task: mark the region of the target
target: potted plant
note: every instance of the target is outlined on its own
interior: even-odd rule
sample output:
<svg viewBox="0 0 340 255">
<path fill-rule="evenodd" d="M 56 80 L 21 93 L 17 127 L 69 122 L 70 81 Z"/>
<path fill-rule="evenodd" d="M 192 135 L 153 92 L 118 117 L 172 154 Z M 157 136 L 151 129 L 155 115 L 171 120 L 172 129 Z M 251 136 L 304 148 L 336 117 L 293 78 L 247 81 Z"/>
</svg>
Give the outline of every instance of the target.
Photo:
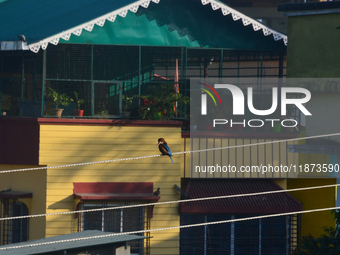
<svg viewBox="0 0 340 255">
<path fill-rule="evenodd" d="M 123 95 L 122 98 L 123 102 L 122 103 L 122 109 L 123 107 L 122 116 L 124 118 L 129 118 L 131 113 L 129 110 L 130 107 L 132 103 L 133 97 L 129 97 L 125 95 Z"/>
<path fill-rule="evenodd" d="M 55 90 L 50 87 L 48 89 L 47 98 L 51 101 L 55 103 L 55 108 L 50 110 L 51 115 L 58 116 L 59 118 L 62 114 L 63 109 L 58 108 L 60 104 L 61 105 L 67 106 L 74 100 L 65 94 L 67 93 L 60 94 L 62 93 L 59 93 Z"/>
<path fill-rule="evenodd" d="M 77 109 L 75 111 L 74 109 L 75 115 L 75 116 L 79 116 L 82 117 L 84 112 L 85 111 L 80 109 L 80 105 L 84 103 L 84 99 L 79 99 L 78 94 L 78 92 L 74 91 L 75 99 L 75 101 L 77 105 Z"/>
<path fill-rule="evenodd" d="M 153 85 L 149 86 L 147 90 L 153 93 L 149 95 L 136 95 L 133 97 L 138 97 L 142 99 L 142 104 L 138 111 L 140 116 L 144 119 L 161 119 L 172 118 L 176 117 L 176 114 L 180 114 L 180 110 L 178 107 L 176 113 L 174 105 L 177 103 L 180 104 L 189 104 L 189 98 L 179 93 L 175 93 L 173 88 L 173 84 L 162 84 L 161 86 L 157 86 Z"/>
</svg>

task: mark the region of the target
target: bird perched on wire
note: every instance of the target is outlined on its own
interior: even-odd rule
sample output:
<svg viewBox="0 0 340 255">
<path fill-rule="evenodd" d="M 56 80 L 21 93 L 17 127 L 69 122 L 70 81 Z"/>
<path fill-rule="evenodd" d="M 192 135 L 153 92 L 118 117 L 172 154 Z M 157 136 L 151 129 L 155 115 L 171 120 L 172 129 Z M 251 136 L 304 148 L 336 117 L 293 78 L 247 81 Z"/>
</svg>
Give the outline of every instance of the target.
<svg viewBox="0 0 340 255">
<path fill-rule="evenodd" d="M 158 186 L 158 189 L 153 193 L 155 196 L 159 196 L 160 194 L 160 188 Z"/>
<path fill-rule="evenodd" d="M 158 146 L 160 151 L 162 154 L 163 155 L 168 155 L 170 158 L 173 164 L 174 164 L 172 157 L 172 153 L 167 143 L 164 138 L 159 138 L 158 141 L 157 147 Z"/>
</svg>

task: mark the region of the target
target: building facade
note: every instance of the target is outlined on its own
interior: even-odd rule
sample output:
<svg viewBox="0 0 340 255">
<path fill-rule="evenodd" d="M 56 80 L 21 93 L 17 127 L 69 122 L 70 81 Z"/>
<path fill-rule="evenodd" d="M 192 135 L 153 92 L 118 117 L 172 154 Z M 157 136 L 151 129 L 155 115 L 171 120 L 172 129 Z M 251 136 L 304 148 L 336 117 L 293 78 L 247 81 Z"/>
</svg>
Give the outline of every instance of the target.
<svg viewBox="0 0 340 255">
<path fill-rule="evenodd" d="M 7 30 L 1 38 L 1 110 L 3 114 L 0 124 L 1 144 L 0 163 L 1 170 L 47 167 L 39 170 L 3 173 L 0 184 L 3 217 L 55 213 L 57 215 L 18 220 L 3 221 L 1 227 L 1 244 L 5 244 L 72 233 L 90 229 L 114 232 L 138 231 L 275 213 L 297 211 L 305 208 L 305 202 L 310 201 L 313 206 L 320 202 L 304 197 L 304 193 L 265 198 L 243 199 L 231 205 L 227 202 L 193 205 L 189 203 L 159 205 L 126 209 L 94 211 L 86 213 L 57 214 L 70 211 L 100 209 L 123 205 L 137 205 L 154 202 L 165 202 L 183 199 L 277 190 L 305 186 L 305 180 L 296 179 L 297 175 L 278 173 L 209 173 L 198 170 L 197 166 L 212 165 L 232 165 L 236 167 L 260 165 L 298 165 L 301 161 L 300 155 L 289 151 L 288 146 L 298 144 L 294 142 L 256 145 L 212 152 L 204 151 L 194 154 L 173 155 L 174 165 L 167 156 L 105 163 L 102 161 L 160 154 L 156 145 L 159 137 L 165 138 L 174 152 L 267 142 L 296 138 L 303 135 L 301 128 L 293 132 L 285 130 L 226 130 L 219 138 L 202 133 L 195 137 L 189 133 L 188 110 L 184 104 L 177 106 L 177 116 L 167 115 L 174 107 L 160 109 L 153 115 L 141 115 L 140 107 L 152 108 L 153 102 L 142 97 L 156 95 L 165 102 L 163 91 L 177 84 L 178 92 L 185 97 L 190 95 L 190 78 L 284 77 L 286 73 L 286 36 L 217 1 L 127 1 L 103 4 L 95 1 L 84 1 L 82 11 L 72 2 L 67 10 L 56 6 L 45 7 L 37 0 L 37 4 L 42 7 L 36 11 L 47 13 L 55 8 L 56 15 L 52 23 L 47 14 L 32 23 L 26 21 L 29 29 L 19 26 L 12 31 Z M 188 232 L 177 229 L 147 233 L 144 242 L 130 244 L 133 254 L 243 254 L 266 252 L 273 254 L 288 254 L 295 246 L 301 231 L 301 218 L 294 215 L 266 221 L 221 224 L 214 227 L 187 228 Z M 51 114 L 52 103 L 47 97 L 50 88 L 72 98 L 75 91 L 84 102 L 81 106 L 84 111 L 84 117 L 73 116 L 77 106 L 75 100 L 65 107 L 61 119 Z M 325 207 L 335 203 L 334 189 L 323 190 Z M 135 96 L 129 108 L 131 114 L 129 119 L 123 118 L 124 99 Z M 7 13 L 14 13 L 15 5 L 10 2 L 3 10 L 3 18 Z M 18 40 L 17 35 L 25 32 L 26 42 Z M 313 184 L 334 183 L 334 179 L 324 180 Z M 47 29 L 37 29 L 38 25 L 47 24 Z M 322 227 L 327 219 L 317 220 Z M 275 233 L 270 230 L 270 225 L 275 225 Z M 81 19 L 74 18 L 79 10 Z M 160 187 L 160 194 L 152 194 Z"/>
</svg>

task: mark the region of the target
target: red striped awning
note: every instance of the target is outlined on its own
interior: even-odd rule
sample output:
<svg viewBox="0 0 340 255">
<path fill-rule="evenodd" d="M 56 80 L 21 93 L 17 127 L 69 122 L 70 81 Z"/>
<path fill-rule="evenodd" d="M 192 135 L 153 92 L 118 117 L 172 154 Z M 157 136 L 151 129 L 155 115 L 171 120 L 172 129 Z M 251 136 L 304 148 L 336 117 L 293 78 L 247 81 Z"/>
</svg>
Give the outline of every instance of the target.
<svg viewBox="0 0 340 255">
<path fill-rule="evenodd" d="M 302 204 L 290 194 L 285 192 L 261 195 L 238 197 L 234 198 L 218 199 L 181 203 L 179 206 L 179 212 L 185 214 L 211 214 L 215 213 L 222 214 L 266 214 L 302 211 Z M 190 179 L 187 184 L 185 190 L 188 199 L 241 194 L 256 193 L 261 192 L 283 190 L 282 188 L 273 181 L 269 179 L 232 179 Z"/>
</svg>

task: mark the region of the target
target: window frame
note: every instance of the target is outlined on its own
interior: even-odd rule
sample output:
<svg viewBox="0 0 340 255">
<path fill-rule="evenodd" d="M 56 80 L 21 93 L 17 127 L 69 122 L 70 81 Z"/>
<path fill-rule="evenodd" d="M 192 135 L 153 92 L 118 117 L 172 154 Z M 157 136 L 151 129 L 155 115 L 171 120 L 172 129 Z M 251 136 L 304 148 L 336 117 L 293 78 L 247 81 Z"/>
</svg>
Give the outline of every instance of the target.
<svg viewBox="0 0 340 255">
<path fill-rule="evenodd" d="M 2 221 L 0 223 L 0 245 L 3 245 L 27 241 L 29 240 L 29 218 L 23 218 L 21 219 L 17 219 Z M 29 211 L 27 206 L 24 202 L 13 199 L 4 199 L 0 201 L 0 216 L 4 218 L 9 217 L 24 216 L 29 215 Z M 14 208 L 18 206 L 21 208 Z"/>
<path fill-rule="evenodd" d="M 127 205 L 136 205 L 137 203 L 124 202 L 106 201 L 83 201 L 78 209 L 83 210 L 102 208 L 113 207 Z M 145 230 L 150 228 L 150 212 L 148 207 L 138 207 L 141 221 L 139 221 L 141 228 L 140 230 Z M 146 255 L 150 254 L 150 233 L 148 232 L 143 234 L 139 234 L 147 237 L 143 242 L 139 248 L 140 252 L 138 253 L 131 253 L 131 255 L 142 255 L 140 254 Z M 86 217 L 83 215 L 86 213 L 79 213 L 78 222 L 78 231 L 82 231 L 86 230 L 85 223 Z M 106 217 L 105 213 L 112 210 L 101 210 L 101 227 L 100 231 L 107 232 L 115 232 L 109 230 L 105 227 L 105 223 Z M 120 211 L 119 233 L 124 232 L 124 210 L 132 209 L 134 208 L 127 208 L 123 209 L 116 209 Z M 128 242 L 129 244 L 134 242 Z M 91 228 L 94 229 L 96 228 Z"/>
<path fill-rule="evenodd" d="M 195 252 L 206 255 L 213 254 L 227 254 L 231 255 L 240 254 L 259 254 L 266 253 L 285 255 L 290 254 L 296 246 L 299 232 L 299 219 L 298 215 L 292 215 L 288 216 L 281 216 L 280 219 L 268 218 L 249 221 L 230 222 L 230 223 L 197 227 L 195 230 L 185 229 L 181 229 L 180 238 L 181 255 L 191 254 Z M 181 214 L 181 225 L 185 225 L 212 222 L 222 220 L 229 220 L 254 216 L 256 215 L 217 214 Z M 271 225 L 281 225 L 280 229 L 268 227 Z M 282 244 L 280 235 L 284 235 L 285 239 Z M 217 228 L 221 225 L 223 225 L 222 229 Z"/>
</svg>

